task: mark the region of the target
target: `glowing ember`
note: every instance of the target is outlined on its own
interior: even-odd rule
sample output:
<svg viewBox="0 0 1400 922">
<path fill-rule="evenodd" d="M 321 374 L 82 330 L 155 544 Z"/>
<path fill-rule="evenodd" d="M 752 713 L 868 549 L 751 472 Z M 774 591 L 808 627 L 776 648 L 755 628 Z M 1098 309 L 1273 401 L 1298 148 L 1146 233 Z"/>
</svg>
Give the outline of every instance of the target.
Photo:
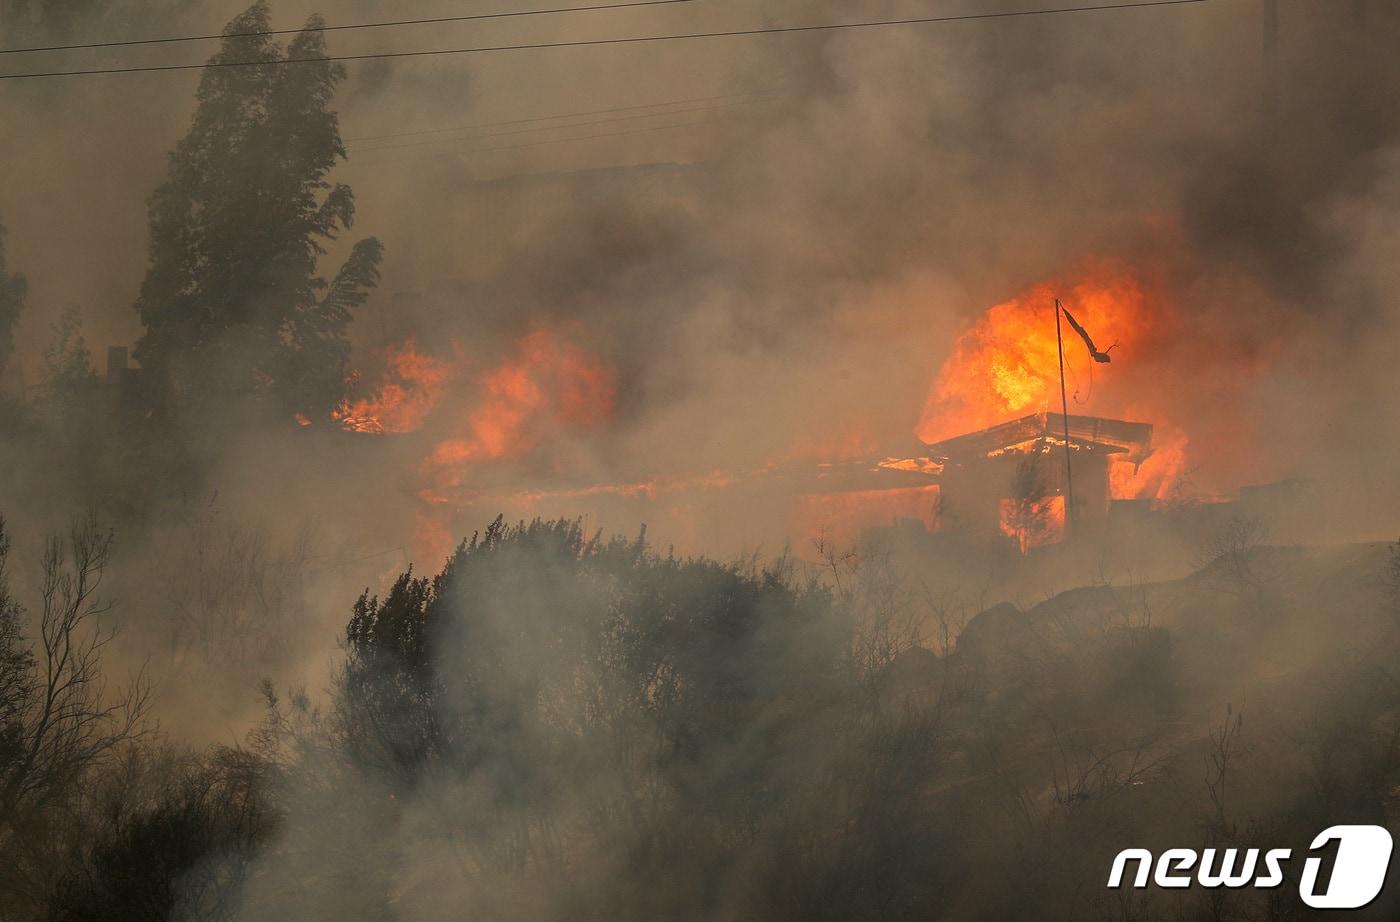
<svg viewBox="0 0 1400 922">
<path fill-rule="evenodd" d="M 877 464 L 880 469 L 894 470 L 933 475 L 941 473 L 943 469 L 943 465 L 929 458 L 887 458 L 882 460 Z"/>
</svg>

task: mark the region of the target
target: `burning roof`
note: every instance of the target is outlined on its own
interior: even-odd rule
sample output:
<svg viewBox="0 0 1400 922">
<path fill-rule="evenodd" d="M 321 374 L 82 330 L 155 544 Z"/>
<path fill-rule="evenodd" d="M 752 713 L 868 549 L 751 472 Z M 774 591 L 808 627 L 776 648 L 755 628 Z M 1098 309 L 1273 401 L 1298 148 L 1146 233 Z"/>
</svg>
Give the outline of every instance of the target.
<svg viewBox="0 0 1400 922">
<path fill-rule="evenodd" d="M 1065 444 L 1065 419 L 1063 415 L 1042 412 L 927 445 L 930 457 L 945 464 L 1009 453 L 1027 453 Z M 1153 429 L 1152 424 L 1087 416 L 1071 415 L 1067 417 L 1070 448 L 1075 450 L 1115 455 L 1115 459 L 1140 464 L 1152 455 L 1151 443 Z"/>
</svg>

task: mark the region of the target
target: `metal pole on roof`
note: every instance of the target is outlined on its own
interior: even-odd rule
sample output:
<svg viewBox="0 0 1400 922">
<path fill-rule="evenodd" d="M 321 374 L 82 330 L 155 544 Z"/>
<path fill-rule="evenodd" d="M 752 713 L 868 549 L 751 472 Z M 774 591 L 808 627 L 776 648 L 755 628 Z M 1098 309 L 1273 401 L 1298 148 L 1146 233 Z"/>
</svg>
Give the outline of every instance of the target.
<svg viewBox="0 0 1400 922">
<path fill-rule="evenodd" d="M 1065 380 L 1061 314 L 1063 309 L 1060 300 L 1056 297 L 1055 302 L 1057 343 L 1058 350 L 1060 382 L 1062 397 L 1062 412 L 1066 469 L 1066 524 L 1069 535 L 1075 532 L 1075 517 L 1072 479 L 1070 433 L 1068 415 L 1067 394 Z"/>
</svg>

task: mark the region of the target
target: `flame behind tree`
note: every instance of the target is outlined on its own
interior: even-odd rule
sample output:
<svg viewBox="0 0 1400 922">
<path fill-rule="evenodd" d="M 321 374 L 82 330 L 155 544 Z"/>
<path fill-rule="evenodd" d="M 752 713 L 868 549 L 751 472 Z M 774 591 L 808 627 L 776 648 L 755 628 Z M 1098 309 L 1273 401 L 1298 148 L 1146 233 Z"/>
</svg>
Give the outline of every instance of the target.
<svg viewBox="0 0 1400 922">
<path fill-rule="evenodd" d="M 409 339 L 399 347 L 385 350 L 386 367 L 384 379 L 370 396 L 353 400 L 343 399 L 331 416 L 347 430 L 368 433 L 402 433 L 414 431 L 421 426 L 426 416 L 436 408 L 444 395 L 446 387 L 459 370 L 452 364 L 420 352 L 415 339 Z"/>
<path fill-rule="evenodd" d="M 417 494 L 423 504 L 418 513 L 414 546 L 419 559 L 431 559 L 451 552 L 453 531 L 450 523 L 458 513 L 469 509 L 482 497 L 478 480 L 484 464 L 522 457 L 533 451 L 545 434 L 592 428 L 612 418 L 617 391 L 611 371 L 592 355 L 548 330 L 535 330 L 517 343 L 516 354 L 485 373 L 476 381 L 476 393 L 463 410 L 445 414 L 447 438 L 440 439 L 418 472 L 426 485 Z"/>
<path fill-rule="evenodd" d="M 544 429 L 581 429 L 598 425 L 611 417 L 617 393 L 611 371 L 594 357 L 546 329 L 529 333 L 517 344 L 515 356 L 499 364 L 479 379 L 479 396 L 457 420 L 452 435 L 438 443 L 423 468 L 432 485 L 422 496 L 432 502 L 445 502 L 452 491 L 465 485 L 472 465 L 485 461 L 519 457 L 534 447 Z"/>
<path fill-rule="evenodd" d="M 345 69 L 326 58 L 321 19 L 313 17 L 284 49 L 267 34 L 271 23 L 266 3 L 258 2 L 227 25 L 221 49 L 210 62 L 302 60 L 297 66 L 210 67 L 203 72 L 192 126 L 170 156 L 168 176 L 150 199 L 150 264 L 135 307 L 146 327 L 135 354 L 163 396 L 224 398 L 244 396 L 275 400 L 286 413 L 324 419 L 339 400 L 349 354 L 346 331 L 351 314 L 377 282 L 382 247 L 373 237 L 360 241 L 330 283 L 316 273 L 326 243 L 353 224 L 354 200 L 349 186 L 327 182 L 328 171 L 345 155 L 336 113 L 327 108 Z"/>
<path fill-rule="evenodd" d="M 330 416 L 345 430 L 370 435 L 417 433 L 430 446 L 415 470 L 418 500 L 415 546 L 420 560 L 450 553 L 453 542 L 450 521 L 475 503 L 512 499 L 528 501 L 533 494 L 512 488 L 487 495 L 487 465 L 526 457 L 552 438 L 595 428 L 613 417 L 617 388 L 613 370 L 601 359 L 557 331 L 538 327 L 517 340 L 509 354 L 482 369 L 474 369 L 464 346 L 454 342 L 448 356 L 428 354 L 412 338 L 385 352 L 382 378 L 369 390 L 352 375 L 351 389 L 365 395 L 344 398 Z M 595 486 L 566 492 L 576 498 L 593 495 L 635 495 L 682 488 L 678 482 Z"/>
</svg>

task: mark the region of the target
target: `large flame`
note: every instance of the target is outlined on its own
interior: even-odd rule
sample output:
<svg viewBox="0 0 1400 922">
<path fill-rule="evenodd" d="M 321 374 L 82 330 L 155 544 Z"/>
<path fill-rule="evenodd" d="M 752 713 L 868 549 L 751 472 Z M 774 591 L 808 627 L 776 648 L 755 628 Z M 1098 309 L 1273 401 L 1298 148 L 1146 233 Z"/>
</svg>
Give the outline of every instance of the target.
<svg viewBox="0 0 1400 922">
<path fill-rule="evenodd" d="M 512 356 L 478 377 L 473 397 L 452 418 L 447 427 L 448 436 L 437 442 L 421 466 L 420 473 L 425 485 L 417 494 L 430 510 L 420 514 L 417 545 L 421 556 L 445 552 L 443 536 L 451 533 L 445 523 L 479 497 L 471 482 L 482 464 L 521 457 L 535 448 L 545 433 L 589 428 L 611 418 L 617 396 L 613 373 L 595 357 L 551 331 L 539 329 L 520 339 Z"/>
<path fill-rule="evenodd" d="M 385 351 L 385 378 L 372 395 L 352 402 L 347 399 L 332 413 L 332 418 L 348 430 L 367 433 L 408 432 L 419 428 L 428 414 L 438 405 L 457 369 L 454 365 L 419 353 L 415 340 L 411 338 L 400 346 Z"/>
<path fill-rule="evenodd" d="M 451 360 L 424 354 L 412 339 L 383 353 L 384 376 L 366 397 L 344 400 L 332 416 L 345 430 L 373 434 L 417 432 L 431 441 L 425 457 L 415 466 L 416 492 L 423 504 L 417 514 L 415 551 L 420 560 L 451 552 L 453 516 L 486 494 L 480 484 L 486 463 L 520 458 L 533 450 L 547 435 L 596 426 L 611 417 L 617 396 L 612 372 L 599 360 L 553 330 L 537 329 L 517 340 L 509 356 L 475 375 L 463 349 L 454 344 Z M 351 389 L 360 387 L 358 379 L 351 379 Z"/>
<path fill-rule="evenodd" d="M 1028 413 L 1060 410 L 1059 348 L 1057 341 L 1055 301 L 1058 296 L 1097 340 L 1096 346 L 1130 362 L 1161 328 L 1161 311 L 1156 299 L 1147 297 L 1140 279 L 1130 271 L 1096 266 L 1079 279 L 1042 282 L 1012 299 L 991 308 L 957 339 L 952 355 L 939 372 L 925 406 L 917 434 L 930 442 L 978 430 Z M 1094 363 L 1074 331 L 1066 324 L 1063 328 L 1067 389 L 1073 401 L 1070 413 L 1086 412 L 1080 405 L 1094 399 L 1096 391 L 1112 389 L 1117 366 Z"/>
<path fill-rule="evenodd" d="M 1054 305 L 1058 296 L 1114 361 L 1095 363 L 1072 327 L 1060 327 L 1070 413 L 1151 422 L 1154 427 L 1154 452 L 1141 466 L 1119 461 L 1109 468 L 1112 496 L 1166 501 L 1180 496 L 1189 479 L 1188 450 L 1197 436 L 1218 449 L 1221 440 L 1182 407 L 1200 406 L 1195 370 L 1234 361 L 1227 344 L 1204 343 L 1168 307 L 1161 287 L 1122 265 L 1091 263 L 1074 275 L 1039 283 L 986 311 L 959 336 L 930 389 L 916 432 L 926 443 L 968 433 L 1025 415 L 1060 409 L 1060 354 Z M 560 330 L 537 329 L 518 340 L 507 357 L 476 370 L 455 349 L 451 360 L 424 355 L 411 340 L 386 356 L 384 378 L 368 397 L 343 403 L 336 417 L 345 428 L 382 433 L 421 430 L 428 443 L 413 470 L 419 499 L 419 558 L 449 552 L 454 519 L 471 507 L 514 509 L 608 498 L 643 501 L 717 488 L 771 473 L 673 472 L 638 482 L 579 485 L 564 478 L 544 488 L 524 487 L 489 466 L 529 456 L 532 471 L 551 470 L 545 447 L 610 420 L 616 405 L 616 383 L 609 367 Z M 931 484 L 800 495 L 794 532 L 855 535 L 863 527 L 909 517 L 937 529 L 940 487 Z M 1029 507 L 1003 506 L 1002 530 L 1027 550 L 1063 534 L 1064 506 L 1061 497 L 1028 497 Z M 823 432 L 800 445 L 797 455 L 830 457 L 865 456 L 874 448 L 866 434 Z M 877 470 L 938 477 L 941 466 L 926 458 L 887 458 L 876 465 Z"/>
<path fill-rule="evenodd" d="M 1154 425 L 1154 453 L 1141 465 L 1114 463 L 1109 472 L 1113 497 L 1170 500 L 1181 490 L 1188 467 L 1188 434 L 1173 417 L 1176 411 L 1170 385 L 1160 379 L 1163 357 L 1175 353 L 1177 327 L 1162 295 L 1136 271 L 1109 264 L 1090 264 L 1075 276 L 1042 282 L 989 310 L 960 335 L 931 389 L 916 433 L 929 442 L 975 431 L 1031 413 L 1061 411 L 1060 344 L 1057 340 L 1055 301 L 1058 297 L 1115 361 L 1105 365 L 1092 360 L 1084 343 L 1066 322 L 1057 333 L 1063 340 L 1066 393 L 1071 414 L 1106 416 L 1150 422 Z M 1033 536 L 1026 539 L 1032 547 L 1039 540 Z M 1007 528 L 1008 535 L 1024 529 Z"/>
<path fill-rule="evenodd" d="M 480 397 L 461 417 L 459 433 L 438 443 L 425 463 L 425 470 L 433 484 L 423 495 L 432 502 L 442 501 L 445 490 L 462 486 L 473 463 L 518 457 L 534 446 L 542 428 L 549 426 L 585 427 L 597 424 L 612 416 L 616 393 L 611 372 L 593 357 L 547 330 L 536 330 L 517 343 L 516 355 L 485 374 L 479 381 Z"/>
</svg>

